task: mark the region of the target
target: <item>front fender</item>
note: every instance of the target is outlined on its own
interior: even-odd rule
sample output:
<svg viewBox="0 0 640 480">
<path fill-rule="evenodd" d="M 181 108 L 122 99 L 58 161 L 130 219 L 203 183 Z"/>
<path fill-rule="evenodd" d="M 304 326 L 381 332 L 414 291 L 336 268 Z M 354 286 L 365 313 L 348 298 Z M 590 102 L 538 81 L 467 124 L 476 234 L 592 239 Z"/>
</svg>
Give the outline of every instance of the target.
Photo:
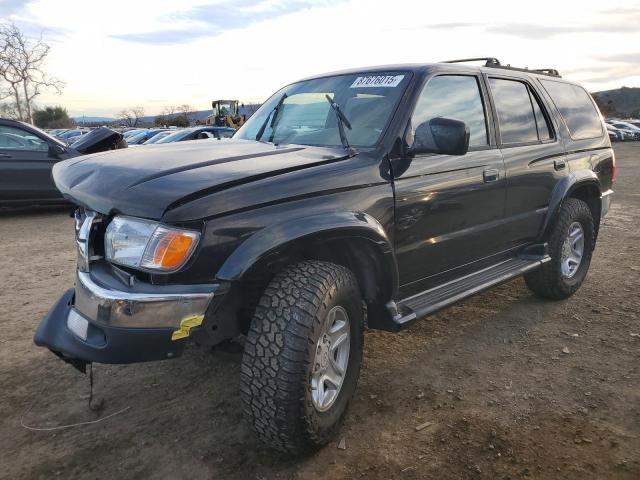
<svg viewBox="0 0 640 480">
<path fill-rule="evenodd" d="M 392 292 L 396 291 L 398 283 L 397 265 L 391 242 L 381 224 L 374 218 L 366 213 L 349 211 L 313 215 L 289 220 L 269 226 L 257 232 L 239 246 L 227 259 L 218 272 L 216 278 L 222 281 L 239 281 L 251 267 L 277 249 L 288 244 L 313 236 L 322 235 L 326 238 L 346 236 L 363 238 L 375 243 L 383 255 L 386 271 L 392 275 Z"/>
<path fill-rule="evenodd" d="M 596 188 L 599 196 L 602 192 L 600 182 L 596 173 L 591 170 L 578 170 L 561 179 L 554 188 L 545 218 L 538 239 L 539 242 L 545 240 L 548 236 L 563 203 L 565 199 L 569 197 L 573 191 L 584 186 L 591 186 Z"/>
</svg>

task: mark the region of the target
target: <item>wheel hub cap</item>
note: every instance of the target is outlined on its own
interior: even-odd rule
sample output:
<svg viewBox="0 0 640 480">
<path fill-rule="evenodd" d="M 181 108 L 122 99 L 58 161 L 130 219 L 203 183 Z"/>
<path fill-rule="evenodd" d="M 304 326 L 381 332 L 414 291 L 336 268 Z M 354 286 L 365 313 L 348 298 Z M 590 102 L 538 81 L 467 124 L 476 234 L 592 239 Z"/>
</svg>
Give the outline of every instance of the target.
<svg viewBox="0 0 640 480">
<path fill-rule="evenodd" d="M 562 247 L 561 260 L 561 273 L 566 278 L 572 278 L 578 270 L 581 264 L 584 252 L 584 231 L 582 225 L 578 222 L 574 222 L 568 227 L 567 237 L 566 237 Z"/>
<path fill-rule="evenodd" d="M 319 338 L 316 344 L 311 381 L 312 403 L 318 411 L 326 411 L 333 405 L 337 398 L 344 380 L 348 364 L 350 345 L 350 327 L 348 315 L 345 309 L 340 306 L 335 306 L 328 313 L 323 323 Z"/>
</svg>

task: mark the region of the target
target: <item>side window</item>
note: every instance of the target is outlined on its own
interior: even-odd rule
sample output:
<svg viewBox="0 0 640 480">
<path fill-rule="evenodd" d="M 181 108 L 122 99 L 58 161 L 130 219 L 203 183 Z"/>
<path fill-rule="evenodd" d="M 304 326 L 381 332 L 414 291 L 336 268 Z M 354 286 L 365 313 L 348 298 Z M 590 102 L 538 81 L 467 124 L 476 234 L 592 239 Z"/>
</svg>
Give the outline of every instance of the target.
<svg viewBox="0 0 640 480">
<path fill-rule="evenodd" d="M 536 121 L 538 132 L 539 139 L 542 141 L 549 140 L 553 138 L 552 134 L 546 119 L 543 113 L 540 105 L 535 95 L 534 96 L 530 90 L 530 95 Z"/>
<path fill-rule="evenodd" d="M 599 113 L 589 95 L 584 89 L 576 85 L 550 80 L 540 80 L 544 87 L 549 94 L 558 109 L 566 124 L 571 136 L 574 140 L 598 137 L 602 134 L 602 126 Z"/>
<path fill-rule="evenodd" d="M 415 131 L 418 125 L 437 117 L 445 117 L 465 122 L 470 130 L 470 147 L 488 145 L 488 139 L 485 113 L 478 82 L 475 76 L 451 75 L 443 75 L 432 78 L 426 85 L 419 98 L 411 120 L 411 139 L 414 138 Z"/>
<path fill-rule="evenodd" d="M 14 150 L 37 151 L 46 152 L 48 149 L 48 143 L 42 139 L 25 130 L 7 126 L 0 126 L 0 150 Z"/>
<path fill-rule="evenodd" d="M 498 117 L 501 144 L 511 144 L 533 142 L 538 142 L 538 133 L 534 111 L 528 88 L 525 83 L 513 80 L 490 78 L 489 82 Z"/>
</svg>

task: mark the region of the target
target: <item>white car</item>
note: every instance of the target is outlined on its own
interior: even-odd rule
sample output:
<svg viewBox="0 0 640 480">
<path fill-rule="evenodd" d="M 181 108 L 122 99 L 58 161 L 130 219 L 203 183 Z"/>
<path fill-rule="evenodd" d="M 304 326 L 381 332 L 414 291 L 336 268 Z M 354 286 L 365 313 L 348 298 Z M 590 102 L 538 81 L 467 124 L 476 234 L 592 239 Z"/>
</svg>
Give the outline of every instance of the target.
<svg viewBox="0 0 640 480">
<path fill-rule="evenodd" d="M 640 128 L 630 123 L 622 121 L 611 121 L 610 124 L 616 128 L 625 132 L 629 134 L 631 140 L 640 140 Z"/>
</svg>

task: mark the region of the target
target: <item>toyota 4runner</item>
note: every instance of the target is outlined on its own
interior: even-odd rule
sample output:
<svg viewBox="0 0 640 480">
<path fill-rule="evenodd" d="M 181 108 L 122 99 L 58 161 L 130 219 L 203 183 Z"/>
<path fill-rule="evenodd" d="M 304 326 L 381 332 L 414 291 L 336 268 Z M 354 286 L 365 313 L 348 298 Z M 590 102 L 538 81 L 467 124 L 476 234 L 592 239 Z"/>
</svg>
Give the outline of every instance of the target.
<svg viewBox="0 0 640 480">
<path fill-rule="evenodd" d="M 576 292 L 587 274 L 601 219 L 609 209 L 616 163 L 604 123 L 591 97 L 582 87 L 562 79 L 555 70 L 529 70 L 506 67 L 490 57 L 482 67 L 460 61 L 432 64 L 386 66 L 327 74 L 290 84 L 274 94 L 230 140 L 155 145 L 69 159 L 53 166 L 54 181 L 64 196 L 76 205 L 77 280 L 41 322 L 34 341 L 82 370 L 88 362 L 130 363 L 179 357 L 189 340 L 205 346 L 245 338 L 240 381 L 245 413 L 260 438 L 274 448 L 295 454 L 327 443 L 337 431 L 355 389 L 362 361 L 364 327 L 397 332 L 424 316 L 489 287 L 521 275 L 536 296 L 563 300 Z"/>
</svg>

